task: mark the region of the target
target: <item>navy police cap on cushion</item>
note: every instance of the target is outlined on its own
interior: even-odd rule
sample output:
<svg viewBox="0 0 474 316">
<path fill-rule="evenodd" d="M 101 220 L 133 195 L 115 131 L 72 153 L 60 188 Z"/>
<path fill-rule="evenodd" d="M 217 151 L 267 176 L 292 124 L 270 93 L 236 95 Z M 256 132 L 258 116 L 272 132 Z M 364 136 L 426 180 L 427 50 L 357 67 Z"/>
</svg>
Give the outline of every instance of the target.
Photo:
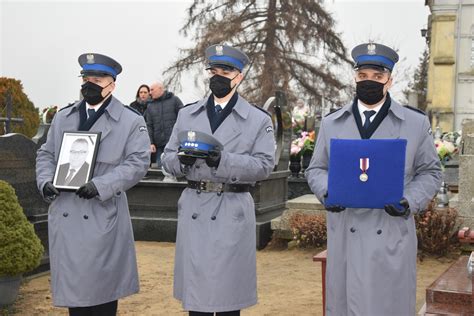
<svg viewBox="0 0 474 316">
<path fill-rule="evenodd" d="M 398 62 L 399 58 L 398 54 L 391 48 L 381 44 L 375 43 L 366 43 L 357 46 L 353 49 L 351 55 L 355 62 L 354 68 L 358 69 L 365 68 L 375 68 L 377 69 L 384 68 L 392 71 L 396 62 Z"/>
<path fill-rule="evenodd" d="M 216 66 L 221 68 L 228 69 L 236 69 L 242 72 L 243 68 L 249 63 L 249 59 L 247 55 L 239 49 L 231 46 L 217 44 L 219 45 L 213 45 L 207 48 L 205 54 L 206 59 L 208 64 L 208 69 Z"/>
<path fill-rule="evenodd" d="M 223 145 L 216 139 L 212 136 L 208 134 L 202 132 L 189 130 L 190 131 L 182 131 L 178 133 L 178 139 L 180 143 L 180 147 L 178 155 L 182 155 L 191 156 L 198 158 L 204 158 L 208 156 L 210 150 L 223 150 Z"/>
<path fill-rule="evenodd" d="M 121 73 L 122 69 L 121 65 L 113 59 L 107 56 L 101 54 L 93 53 L 87 53 L 79 56 L 78 61 L 80 65 L 83 69 L 80 74 L 83 76 L 112 76 L 115 80 L 117 75 Z"/>
</svg>

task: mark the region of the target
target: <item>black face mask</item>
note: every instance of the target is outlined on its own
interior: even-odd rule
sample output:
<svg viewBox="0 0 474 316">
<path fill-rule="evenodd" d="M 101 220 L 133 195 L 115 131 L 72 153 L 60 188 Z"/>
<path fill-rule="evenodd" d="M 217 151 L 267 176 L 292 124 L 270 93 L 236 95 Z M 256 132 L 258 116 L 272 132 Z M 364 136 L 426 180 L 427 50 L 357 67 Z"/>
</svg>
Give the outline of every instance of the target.
<svg viewBox="0 0 474 316">
<path fill-rule="evenodd" d="M 365 81 L 360 81 L 356 83 L 356 92 L 357 98 L 365 104 L 372 105 L 376 104 L 381 101 L 385 97 L 383 89 L 385 85 L 388 81 L 384 83 L 380 83 L 375 81 L 369 80 L 363 80 Z"/>
<path fill-rule="evenodd" d="M 210 85 L 209 85 L 212 92 L 217 98 L 222 98 L 226 96 L 232 91 L 231 82 L 234 78 L 235 79 L 238 75 L 231 79 L 226 77 L 215 74 L 210 80 Z"/>
<path fill-rule="evenodd" d="M 104 97 L 102 95 L 102 91 L 105 87 L 103 88 L 100 86 L 96 84 L 89 81 L 86 81 L 81 87 L 81 93 L 83 96 L 86 102 L 91 105 L 96 105 L 102 102 L 110 93 L 108 94 Z M 106 86 L 106 87 L 110 85 L 112 82 Z"/>
</svg>

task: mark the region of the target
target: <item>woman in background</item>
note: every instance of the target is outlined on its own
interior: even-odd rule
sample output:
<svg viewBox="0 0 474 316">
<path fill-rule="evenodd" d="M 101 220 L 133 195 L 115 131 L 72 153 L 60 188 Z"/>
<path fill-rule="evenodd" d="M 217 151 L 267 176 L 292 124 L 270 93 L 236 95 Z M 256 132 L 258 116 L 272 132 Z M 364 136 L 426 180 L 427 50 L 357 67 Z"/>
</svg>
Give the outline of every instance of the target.
<svg viewBox="0 0 474 316">
<path fill-rule="evenodd" d="M 131 107 L 136 110 L 143 116 L 145 111 L 146 111 L 148 103 L 150 100 L 150 89 L 148 85 L 144 84 L 142 84 L 139 88 L 136 94 L 136 100 L 130 104 L 130 108 Z"/>
</svg>

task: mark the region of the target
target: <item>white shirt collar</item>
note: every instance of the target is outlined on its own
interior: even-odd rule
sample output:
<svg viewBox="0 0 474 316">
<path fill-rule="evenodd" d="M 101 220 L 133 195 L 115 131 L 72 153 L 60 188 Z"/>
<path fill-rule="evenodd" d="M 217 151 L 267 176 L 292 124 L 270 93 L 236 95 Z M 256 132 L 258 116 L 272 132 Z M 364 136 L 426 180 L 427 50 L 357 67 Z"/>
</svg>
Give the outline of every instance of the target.
<svg viewBox="0 0 474 316">
<path fill-rule="evenodd" d="M 98 104 L 93 106 L 89 104 L 86 101 L 86 110 L 89 109 L 93 109 L 97 112 L 100 108 L 102 106 L 103 102 L 102 102 Z"/>
<path fill-rule="evenodd" d="M 223 110 L 230 100 L 226 101 L 227 102 L 217 103 L 215 99 L 214 100 L 215 106 L 220 105 L 222 109 Z"/>
<path fill-rule="evenodd" d="M 372 122 L 380 110 L 384 103 L 385 102 L 381 102 L 377 107 L 370 109 L 365 106 L 359 99 L 358 102 L 358 108 L 362 123 L 363 126 L 365 122 L 365 116 L 363 113 L 364 111 L 368 111 L 372 110 L 376 112 L 375 114 L 370 117 L 370 122 Z"/>
<path fill-rule="evenodd" d="M 103 104 L 105 102 L 102 102 L 94 106 L 92 106 L 86 102 L 86 110 L 87 118 L 89 118 L 89 116 L 88 109 L 92 109 L 96 111 L 94 112 L 97 112 Z"/>
</svg>

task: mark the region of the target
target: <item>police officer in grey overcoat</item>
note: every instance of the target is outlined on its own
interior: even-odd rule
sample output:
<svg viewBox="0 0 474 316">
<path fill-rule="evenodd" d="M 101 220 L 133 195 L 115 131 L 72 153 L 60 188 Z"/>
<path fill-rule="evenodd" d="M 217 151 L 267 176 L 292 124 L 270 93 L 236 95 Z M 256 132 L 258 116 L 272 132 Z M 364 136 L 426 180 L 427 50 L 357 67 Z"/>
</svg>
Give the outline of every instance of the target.
<svg viewBox="0 0 474 316">
<path fill-rule="evenodd" d="M 429 121 L 422 111 L 406 106 L 402 106 L 389 96 L 388 92 L 393 80 L 391 72 L 399 56 L 392 48 L 376 43 L 365 43 L 354 48 L 352 54 L 355 64 L 356 97 L 353 102 L 330 114 L 323 118 L 317 140 L 314 154 L 306 174 L 310 187 L 320 201 L 331 195 L 328 191 L 328 165 L 331 139 L 407 139 L 407 144 L 404 177 L 404 197 L 398 205 L 386 205 L 384 209 L 349 209 L 336 205 L 325 205 L 327 210 L 327 236 L 326 315 L 331 316 L 353 315 L 374 316 L 390 316 L 415 315 L 416 291 L 416 271 L 417 239 L 413 215 L 424 209 L 439 189 L 442 177 L 440 163 L 435 149 Z"/>
<path fill-rule="evenodd" d="M 62 109 L 56 114 L 49 130 L 46 143 L 38 150 L 36 164 L 37 184 L 40 192 L 50 204 L 48 218 L 49 249 L 51 272 L 51 287 L 54 306 L 69 307 L 69 315 L 116 315 L 118 299 L 139 292 L 139 284 L 133 234 L 125 191 L 132 187 L 146 174 L 150 161 L 150 143 L 144 119 L 138 112 L 124 105 L 112 95 L 116 78 L 122 69 L 119 63 L 104 54 L 82 54 L 79 58 L 83 83 L 81 89 L 83 100 Z M 64 131 L 78 131 L 101 132 L 101 137 L 96 160 L 91 180 L 75 191 L 58 191 L 52 183 L 59 156 L 61 141 Z"/>
<path fill-rule="evenodd" d="M 174 295 L 192 315 L 236 315 L 240 315 L 240 310 L 257 303 L 256 277 L 256 254 L 255 211 L 254 202 L 249 190 L 255 182 L 266 179 L 274 167 L 275 144 L 271 117 L 263 110 L 250 104 L 235 91 L 243 78 L 242 70 L 249 60 L 241 50 L 225 45 L 214 45 L 207 48 L 206 53 L 210 76 L 210 89 L 212 93 L 209 97 L 181 109 L 169 141 L 165 148 L 162 165 L 166 171 L 178 177 L 186 176 L 189 185 L 183 192 L 178 202 L 178 224 L 174 276 Z M 205 159 L 182 155 L 180 135 L 188 133 L 191 139 L 202 133 L 213 136 L 224 149 L 211 150 Z"/>
</svg>

